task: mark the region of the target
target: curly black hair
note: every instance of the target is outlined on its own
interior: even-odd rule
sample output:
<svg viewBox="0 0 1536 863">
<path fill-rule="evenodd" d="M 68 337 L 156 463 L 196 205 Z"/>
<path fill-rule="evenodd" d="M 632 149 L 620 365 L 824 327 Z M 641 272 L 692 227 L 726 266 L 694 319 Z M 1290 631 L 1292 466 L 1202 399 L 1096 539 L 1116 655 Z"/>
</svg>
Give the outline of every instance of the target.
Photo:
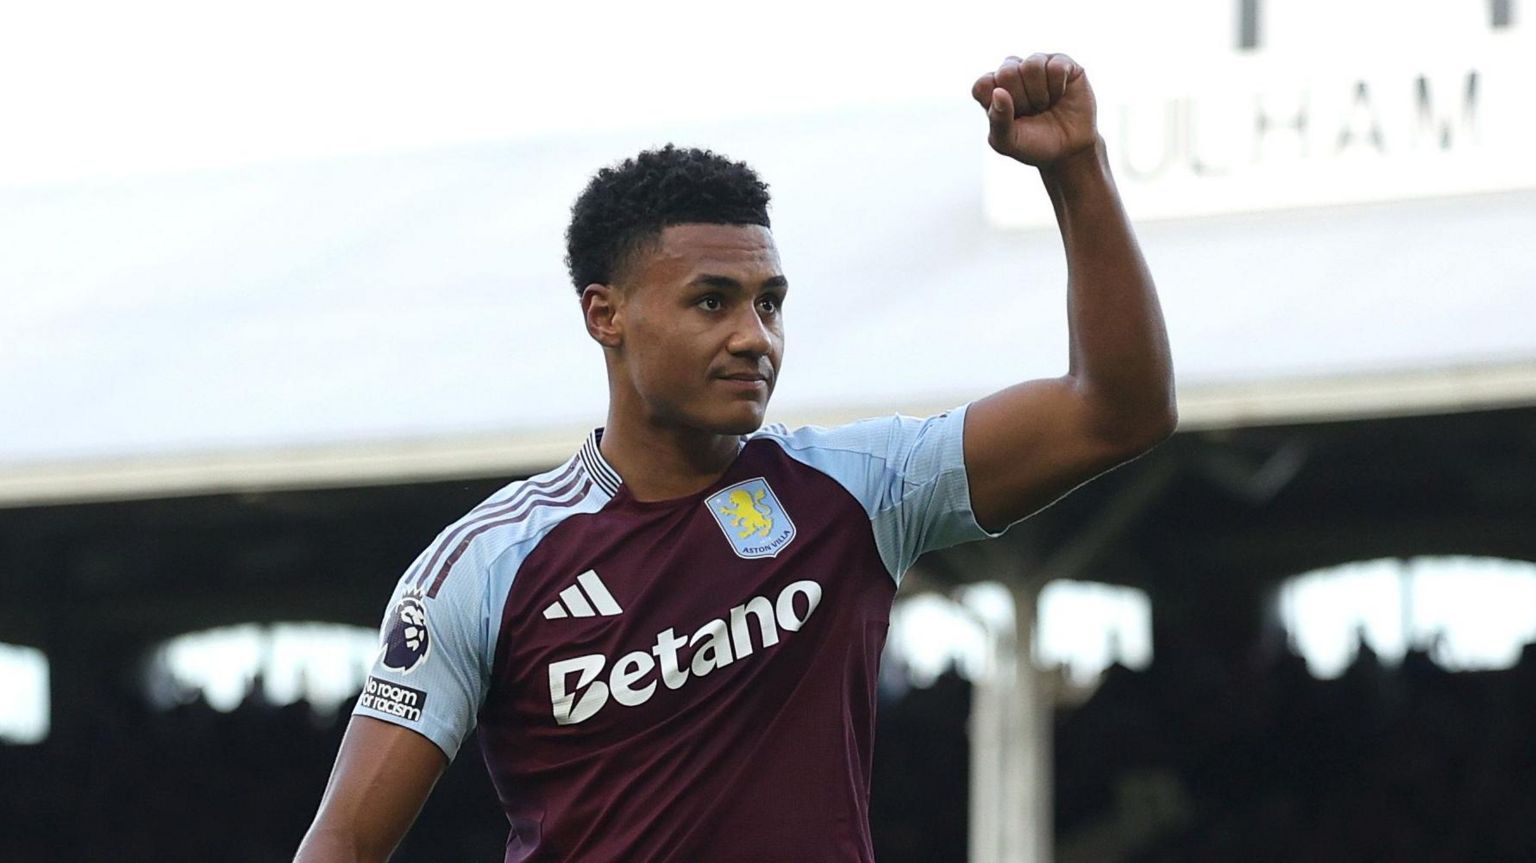
<svg viewBox="0 0 1536 863">
<path fill-rule="evenodd" d="M 611 284 L 635 251 L 658 240 L 665 226 L 687 223 L 770 226 L 767 208 L 770 200 L 767 186 L 745 163 L 735 162 L 709 150 L 679 148 L 670 143 L 659 149 L 647 150 L 612 167 L 600 168 L 575 202 L 566 235 L 567 253 L 565 260 L 578 296 L 591 283 Z"/>
</svg>

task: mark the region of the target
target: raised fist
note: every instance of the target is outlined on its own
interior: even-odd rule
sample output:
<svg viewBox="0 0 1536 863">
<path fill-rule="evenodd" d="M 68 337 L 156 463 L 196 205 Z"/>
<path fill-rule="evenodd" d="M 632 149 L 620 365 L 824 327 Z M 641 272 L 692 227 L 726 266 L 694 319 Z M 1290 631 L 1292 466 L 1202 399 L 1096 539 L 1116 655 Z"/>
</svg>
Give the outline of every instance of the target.
<svg viewBox="0 0 1536 863">
<path fill-rule="evenodd" d="M 1038 167 L 1047 167 L 1061 159 L 1093 147 L 1098 137 L 1095 98 L 1082 67 L 1065 54 L 1035 53 L 1024 59 L 1008 56 L 997 70 L 983 75 L 973 84 L 972 95 L 986 109 L 990 126 L 989 144 L 999 153 Z"/>
</svg>

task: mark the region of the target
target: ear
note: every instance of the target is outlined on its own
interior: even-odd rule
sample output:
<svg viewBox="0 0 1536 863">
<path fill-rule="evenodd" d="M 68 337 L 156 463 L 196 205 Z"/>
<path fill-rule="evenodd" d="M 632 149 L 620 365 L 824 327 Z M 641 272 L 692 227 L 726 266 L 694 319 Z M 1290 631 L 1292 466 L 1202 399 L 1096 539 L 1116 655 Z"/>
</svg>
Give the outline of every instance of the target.
<svg viewBox="0 0 1536 863">
<path fill-rule="evenodd" d="M 598 283 L 591 283 L 583 291 L 580 299 L 587 331 L 592 339 L 607 348 L 618 348 L 622 342 L 622 327 L 618 316 L 622 299 L 614 286 Z"/>
</svg>

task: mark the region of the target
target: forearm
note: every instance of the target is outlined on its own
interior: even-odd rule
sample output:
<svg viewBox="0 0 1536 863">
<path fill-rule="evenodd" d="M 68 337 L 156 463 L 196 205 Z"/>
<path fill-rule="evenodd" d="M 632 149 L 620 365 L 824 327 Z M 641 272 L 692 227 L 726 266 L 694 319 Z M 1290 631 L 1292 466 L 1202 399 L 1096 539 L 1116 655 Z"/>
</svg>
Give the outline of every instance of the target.
<svg viewBox="0 0 1536 863">
<path fill-rule="evenodd" d="M 448 762 L 442 750 L 424 736 L 404 727 L 364 716 L 352 717 L 315 819 L 296 854 L 295 863 L 380 863 L 387 860 L 405 835 Z"/>
<path fill-rule="evenodd" d="M 342 817 L 335 811 L 327 812 L 323 808 L 303 839 L 294 859 L 294 863 L 384 863 L 390 858 L 404 833 L 388 823 L 371 823 L 369 818 L 361 815 Z"/>
<path fill-rule="evenodd" d="M 372 858 L 364 855 L 363 851 L 356 846 L 351 835 L 345 832 L 325 830 L 316 825 L 308 832 L 298 850 L 294 863 L 363 863 L 375 859 L 382 860 L 384 857 Z"/>
<path fill-rule="evenodd" d="M 1132 438 L 1166 435 L 1176 421 L 1173 373 L 1167 334 L 1154 284 L 1113 181 L 1101 137 L 1094 147 L 1041 169 L 1042 178 L 1053 205 L 1063 239 L 1068 266 L 1069 373 L 1081 389 L 1102 407 L 1103 430 L 1108 436 Z"/>
</svg>

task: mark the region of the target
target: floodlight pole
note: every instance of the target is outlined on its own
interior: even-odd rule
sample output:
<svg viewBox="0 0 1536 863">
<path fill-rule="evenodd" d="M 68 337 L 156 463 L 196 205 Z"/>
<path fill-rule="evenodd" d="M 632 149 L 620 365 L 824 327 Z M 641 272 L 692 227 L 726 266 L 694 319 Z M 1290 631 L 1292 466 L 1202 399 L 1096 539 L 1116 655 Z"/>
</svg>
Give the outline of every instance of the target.
<svg viewBox="0 0 1536 863">
<path fill-rule="evenodd" d="M 1058 543 L 1047 557 L 1023 524 L 1001 539 L 967 544 L 945 551 L 934 564 L 948 571 L 955 582 L 997 581 L 1008 589 L 1014 609 L 1012 628 L 989 629 L 989 662 L 974 684 L 970 726 L 970 863 L 1050 863 L 1054 856 L 1053 746 L 1056 685 L 1051 675 L 1036 668 L 1032 657 L 1040 593 L 1048 581 L 1089 576 L 1101 565 L 1104 556 L 1153 503 L 1160 499 L 1180 470 L 1180 461 L 1169 452 L 1146 459 L 1108 501 L 1064 543 Z"/>
<path fill-rule="evenodd" d="M 987 667 L 975 683 L 970 721 L 970 863 L 1051 863 L 1053 847 L 1052 754 L 1052 696 L 1032 658 L 1037 602 L 1044 579 L 1022 577 L 1018 572 L 1018 557 L 1001 546 L 985 551 L 989 579 L 1007 585 L 1014 606 L 1013 627 L 991 632 Z"/>
</svg>

